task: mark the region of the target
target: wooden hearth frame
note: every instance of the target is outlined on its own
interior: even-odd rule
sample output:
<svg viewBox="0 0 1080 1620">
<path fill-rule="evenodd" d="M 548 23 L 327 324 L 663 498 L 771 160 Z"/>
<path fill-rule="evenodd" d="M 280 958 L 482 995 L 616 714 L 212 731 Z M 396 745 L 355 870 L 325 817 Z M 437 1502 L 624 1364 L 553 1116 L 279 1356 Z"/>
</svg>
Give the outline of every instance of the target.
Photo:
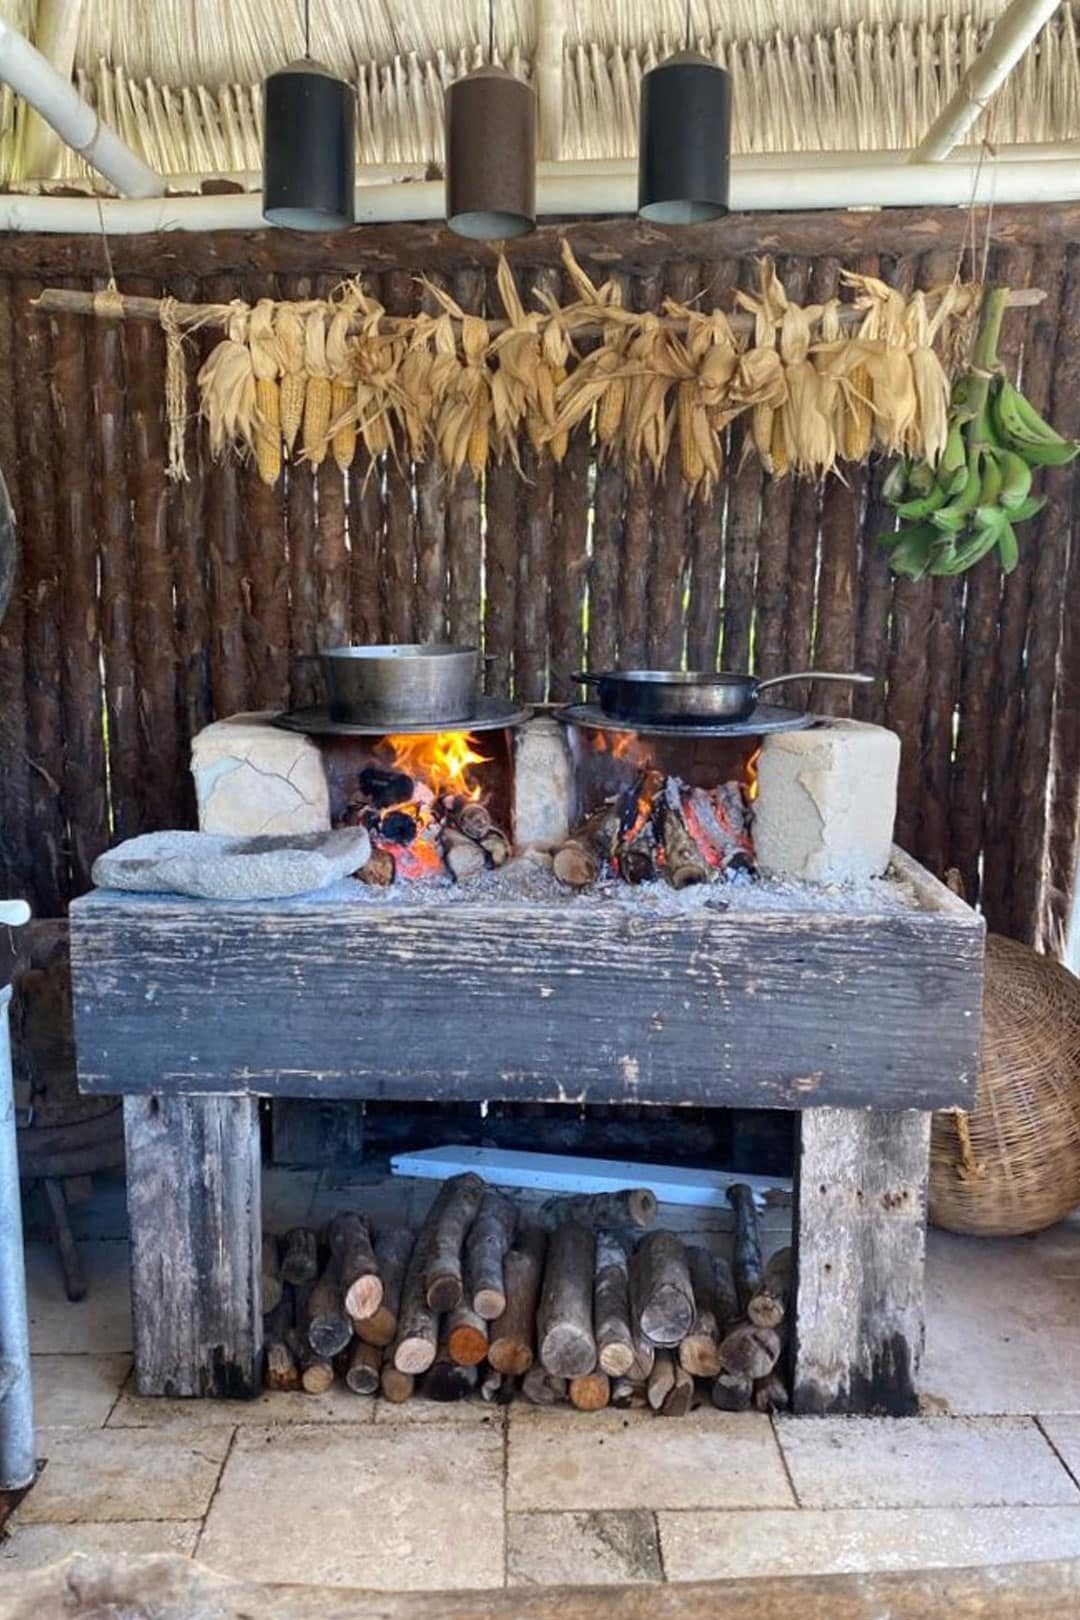
<svg viewBox="0 0 1080 1620">
<path fill-rule="evenodd" d="M 800 1112 L 795 1224 L 798 1272 L 793 1351 L 794 1409 L 804 1412 L 914 1412 L 923 1330 L 923 1278 L 930 1109 L 971 1106 L 977 1070 L 984 942 L 983 920 L 899 850 L 893 865 L 916 889 L 920 909 L 902 912 L 646 912 L 636 904 L 461 903 L 374 906 L 332 894 L 245 904 L 98 892 L 71 905 L 73 983 L 81 1089 L 124 1096 L 131 1226 L 136 1380 L 140 1394 L 254 1396 L 260 1383 L 260 1097 L 549 1100 L 787 1108 Z"/>
</svg>

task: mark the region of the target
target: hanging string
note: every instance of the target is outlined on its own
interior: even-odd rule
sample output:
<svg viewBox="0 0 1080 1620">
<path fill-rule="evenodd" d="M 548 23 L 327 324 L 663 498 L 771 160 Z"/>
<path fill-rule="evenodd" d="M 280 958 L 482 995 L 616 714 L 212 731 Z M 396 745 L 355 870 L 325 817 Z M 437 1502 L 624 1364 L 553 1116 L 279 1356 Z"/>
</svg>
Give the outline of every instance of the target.
<svg viewBox="0 0 1080 1620">
<path fill-rule="evenodd" d="M 494 66 L 495 57 L 494 48 L 494 0 L 489 0 L 488 11 L 488 57 L 489 65 Z"/>
<path fill-rule="evenodd" d="M 94 292 L 94 313 L 106 317 L 122 318 L 124 312 L 122 297 L 118 290 L 104 218 L 100 193 L 95 188 L 94 195 L 101 239 L 107 274 L 106 288 Z"/>
<path fill-rule="evenodd" d="M 168 430 L 168 459 L 166 474 L 171 481 L 189 481 L 185 445 L 186 431 L 187 375 L 183 336 L 177 316 L 177 300 L 171 296 L 165 296 L 160 300 L 159 322 L 165 338 L 166 352 L 165 381 L 165 401 Z"/>
<path fill-rule="evenodd" d="M 305 60 L 311 60 L 310 39 L 310 0 L 304 0 L 303 10 L 304 26 L 304 54 Z"/>
<path fill-rule="evenodd" d="M 691 0 L 686 0 L 685 17 L 685 48 L 688 53 L 692 48 L 691 21 Z"/>
</svg>

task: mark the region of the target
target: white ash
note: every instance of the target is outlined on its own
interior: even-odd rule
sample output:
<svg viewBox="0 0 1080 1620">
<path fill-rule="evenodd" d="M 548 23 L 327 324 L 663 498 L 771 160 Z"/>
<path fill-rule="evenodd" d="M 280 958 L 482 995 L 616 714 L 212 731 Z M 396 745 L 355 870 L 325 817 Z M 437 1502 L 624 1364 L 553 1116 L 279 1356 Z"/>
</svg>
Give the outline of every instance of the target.
<svg viewBox="0 0 1080 1620">
<path fill-rule="evenodd" d="M 351 880 L 323 892 L 337 900 L 347 896 L 362 905 L 431 907 L 440 905 L 525 902 L 573 907 L 618 906 L 634 913 L 691 914 L 701 911 L 716 915 L 751 912 L 893 914 L 920 909 L 915 888 L 890 870 L 882 877 L 843 882 L 810 882 L 792 878 L 764 877 L 757 881 L 738 882 L 721 880 L 676 891 L 663 879 L 632 886 L 616 878 L 606 878 L 587 888 L 572 891 L 559 883 L 540 860 L 519 855 L 501 868 L 481 874 L 460 885 L 444 874 L 416 880 L 399 880 L 385 888 L 372 888 Z"/>
</svg>

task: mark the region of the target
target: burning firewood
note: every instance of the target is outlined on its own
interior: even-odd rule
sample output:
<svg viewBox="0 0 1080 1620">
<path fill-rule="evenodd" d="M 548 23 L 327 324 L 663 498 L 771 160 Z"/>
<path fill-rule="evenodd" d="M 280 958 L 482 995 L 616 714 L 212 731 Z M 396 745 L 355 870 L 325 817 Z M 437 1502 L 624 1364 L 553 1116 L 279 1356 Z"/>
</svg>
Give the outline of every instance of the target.
<svg viewBox="0 0 1080 1620">
<path fill-rule="evenodd" d="M 480 842 L 493 828 L 492 818 L 486 806 L 477 800 L 471 800 L 458 795 L 447 796 L 440 802 L 439 811 L 444 819 L 474 841 Z"/>
<path fill-rule="evenodd" d="M 595 1261 L 595 1242 L 593 1233 L 579 1222 L 569 1221 L 557 1228 L 549 1243 L 537 1323 L 537 1341 L 539 1358 L 548 1372 L 567 1378 L 592 1372 L 596 1364 L 597 1347 L 593 1332 L 593 1292 Z"/>
<path fill-rule="evenodd" d="M 441 836 L 442 857 L 447 869 L 456 882 L 463 882 L 478 875 L 487 869 L 487 860 L 484 849 L 475 841 L 453 827 L 447 826 L 442 829 Z"/>
<path fill-rule="evenodd" d="M 620 818 L 617 806 L 609 803 L 602 806 L 574 831 L 554 854 L 553 868 L 556 878 L 567 886 L 578 888 L 590 885 L 612 861 L 619 833 Z"/>
<path fill-rule="evenodd" d="M 408 1228 L 386 1228 L 378 1234 L 374 1246 L 376 1262 L 382 1285 L 382 1301 L 372 1315 L 362 1319 L 353 1319 L 354 1330 L 360 1338 L 383 1349 L 393 1342 L 397 1330 L 398 1312 L 405 1272 L 414 1246 L 413 1234 Z"/>
<path fill-rule="evenodd" d="M 533 1363 L 536 1307 L 541 1285 L 546 1239 L 543 1229 L 534 1223 L 524 1223 L 518 1230 L 512 1247 L 506 1252 L 503 1262 L 503 1280 L 506 1297 L 506 1308 L 491 1325 L 488 1359 L 493 1368 L 507 1375 L 524 1375 Z"/>
<path fill-rule="evenodd" d="M 726 877 L 757 877 L 753 848 L 749 830 L 749 812 L 740 786 L 736 783 L 728 783 L 709 791 L 697 787 L 688 794 L 687 819 L 696 841 L 719 871 Z"/>
<path fill-rule="evenodd" d="M 339 1272 L 345 1310 L 353 1320 L 371 1318 L 382 1303 L 383 1287 L 367 1221 L 356 1213 L 342 1213 L 335 1217 L 329 1224 L 329 1241 Z"/>
<path fill-rule="evenodd" d="M 406 772 L 370 763 L 358 773 L 357 792 L 350 802 L 381 811 L 411 802 L 414 792 L 414 781 Z"/>
<path fill-rule="evenodd" d="M 636 1316 L 643 1334 L 656 1346 L 676 1346 L 689 1330 L 694 1319 L 695 1305 L 685 1249 L 680 1239 L 672 1232 L 662 1230 L 648 1233 L 641 1241 L 630 1264 L 630 1286 Z"/>
<path fill-rule="evenodd" d="M 469 1172 L 451 1178 L 443 1184 L 429 1215 L 426 1227 L 430 1227 L 430 1247 L 425 1276 L 425 1292 L 429 1309 L 441 1312 L 455 1309 L 463 1300 L 462 1252 L 466 1236 L 477 1213 L 485 1188 L 481 1177 Z"/>
<path fill-rule="evenodd" d="M 353 1342 L 349 1355 L 349 1363 L 344 1375 L 345 1384 L 355 1393 L 365 1395 L 373 1394 L 380 1388 L 380 1378 L 383 1355 L 381 1349 L 357 1339 Z"/>
<path fill-rule="evenodd" d="M 659 810 L 661 837 L 665 858 L 664 872 L 673 888 L 680 890 L 688 886 L 708 882 L 710 877 L 709 865 L 689 832 L 681 808 L 678 784 L 675 778 L 669 778 L 665 788 L 664 798 Z"/>
<path fill-rule="evenodd" d="M 630 1324 L 628 1269 L 626 1252 L 621 1242 L 610 1234 L 602 1233 L 597 1236 L 594 1290 L 594 1317 L 599 1367 L 606 1373 L 616 1378 L 628 1376 L 635 1363 L 635 1346 Z"/>
<path fill-rule="evenodd" d="M 385 843 L 408 846 L 415 840 L 419 832 L 418 821 L 405 810 L 392 810 L 383 815 L 378 825 L 378 835 Z"/>
<path fill-rule="evenodd" d="M 475 1219 L 466 1241 L 465 1256 L 466 1297 L 470 1300 L 473 1309 L 484 1321 L 496 1321 L 507 1308 L 503 1271 L 504 1258 L 513 1241 L 516 1218 L 515 1208 L 506 1197 L 492 1188 L 484 1193 Z"/>
<path fill-rule="evenodd" d="M 394 882 L 396 874 L 396 864 L 390 851 L 374 845 L 367 863 L 354 874 L 358 880 L 372 887 L 388 887 Z"/>
</svg>

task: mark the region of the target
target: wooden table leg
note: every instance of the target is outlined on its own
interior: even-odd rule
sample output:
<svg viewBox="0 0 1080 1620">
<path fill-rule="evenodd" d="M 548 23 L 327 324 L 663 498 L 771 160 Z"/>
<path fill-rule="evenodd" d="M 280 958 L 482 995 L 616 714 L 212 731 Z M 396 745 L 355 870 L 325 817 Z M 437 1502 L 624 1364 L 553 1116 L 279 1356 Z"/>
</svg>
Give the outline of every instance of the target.
<svg viewBox="0 0 1080 1620">
<path fill-rule="evenodd" d="M 141 1395 L 253 1397 L 258 1393 L 261 1350 L 260 1152 L 257 1099 L 245 1096 L 159 1096 L 151 1094 L 124 1098 L 136 1388 Z"/>
<path fill-rule="evenodd" d="M 812 1108 L 801 1113 L 795 1228 L 797 1288 L 793 1351 L 793 1409 L 800 1413 L 912 1414 L 917 1410 L 916 1381 L 924 1334 L 924 1272 L 930 1113 Z"/>
</svg>

